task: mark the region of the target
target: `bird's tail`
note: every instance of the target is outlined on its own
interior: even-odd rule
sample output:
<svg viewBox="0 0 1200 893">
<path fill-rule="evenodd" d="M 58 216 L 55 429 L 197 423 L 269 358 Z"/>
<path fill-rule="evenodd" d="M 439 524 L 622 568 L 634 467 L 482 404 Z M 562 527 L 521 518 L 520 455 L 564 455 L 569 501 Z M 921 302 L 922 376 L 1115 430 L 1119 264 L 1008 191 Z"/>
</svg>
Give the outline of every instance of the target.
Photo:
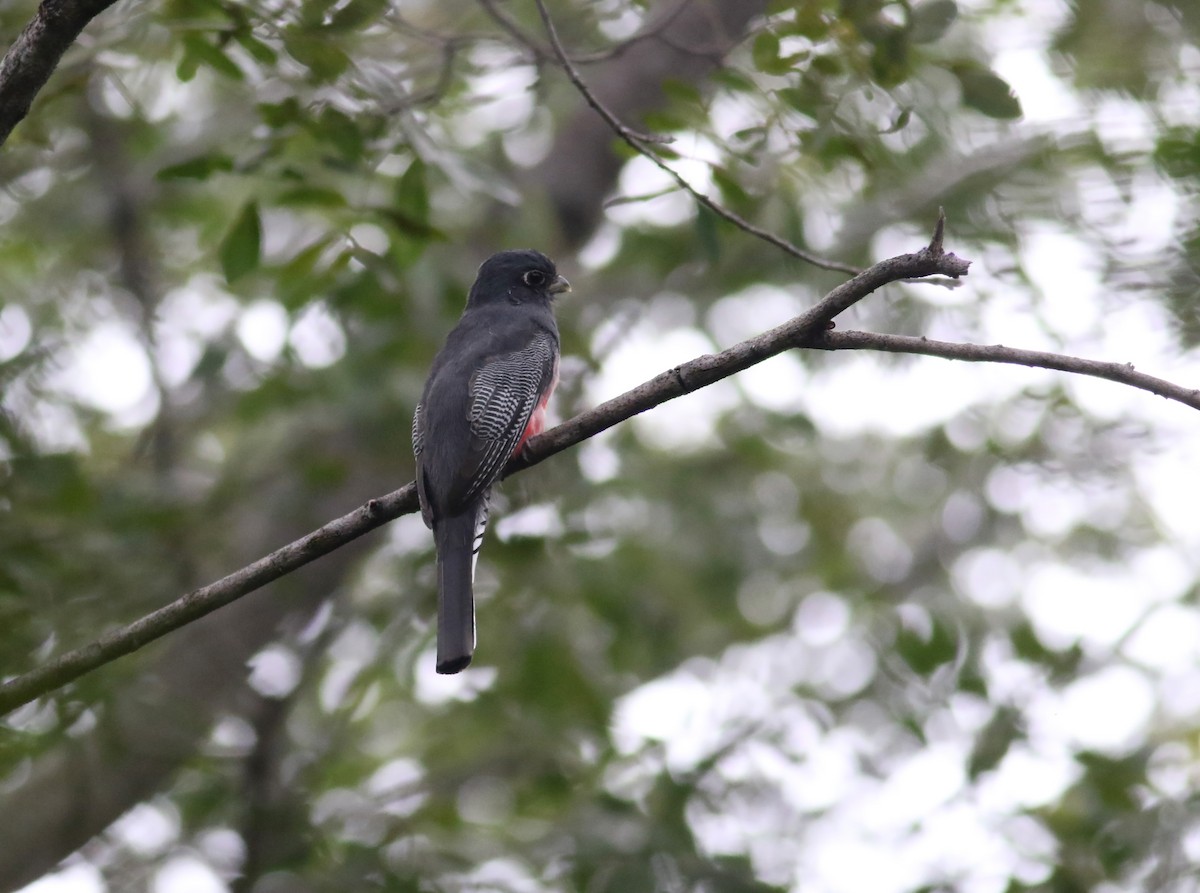
<svg viewBox="0 0 1200 893">
<path fill-rule="evenodd" d="M 438 630 L 436 671 L 441 674 L 455 674 L 466 668 L 471 661 L 475 647 L 475 625 L 473 591 L 474 561 L 488 517 L 488 506 L 486 496 L 477 503 L 476 511 L 442 519 L 435 525 L 438 577 Z"/>
</svg>

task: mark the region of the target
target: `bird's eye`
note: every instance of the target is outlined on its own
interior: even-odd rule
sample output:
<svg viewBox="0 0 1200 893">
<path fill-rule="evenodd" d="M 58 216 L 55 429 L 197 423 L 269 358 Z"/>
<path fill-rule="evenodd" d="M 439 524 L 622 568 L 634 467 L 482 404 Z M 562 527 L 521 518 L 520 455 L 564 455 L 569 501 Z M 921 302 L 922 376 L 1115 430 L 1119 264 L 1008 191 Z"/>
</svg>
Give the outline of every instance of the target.
<svg viewBox="0 0 1200 893">
<path fill-rule="evenodd" d="M 522 278 L 526 285 L 533 287 L 540 287 L 546 284 L 547 280 L 546 274 L 538 270 L 532 270 L 525 273 Z"/>
</svg>

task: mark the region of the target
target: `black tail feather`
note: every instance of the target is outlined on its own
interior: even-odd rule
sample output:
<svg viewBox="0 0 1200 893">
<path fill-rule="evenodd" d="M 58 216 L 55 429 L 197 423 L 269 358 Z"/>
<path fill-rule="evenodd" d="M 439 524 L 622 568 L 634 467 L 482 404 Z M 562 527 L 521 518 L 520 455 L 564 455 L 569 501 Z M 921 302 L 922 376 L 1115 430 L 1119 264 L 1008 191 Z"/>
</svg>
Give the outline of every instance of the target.
<svg viewBox="0 0 1200 893">
<path fill-rule="evenodd" d="M 469 512 L 459 516 L 441 519 L 435 526 L 438 575 L 438 633 L 436 671 L 441 674 L 453 674 L 462 671 L 471 661 L 475 647 L 475 626 L 473 592 L 474 545 L 476 529 L 475 513 Z"/>
</svg>

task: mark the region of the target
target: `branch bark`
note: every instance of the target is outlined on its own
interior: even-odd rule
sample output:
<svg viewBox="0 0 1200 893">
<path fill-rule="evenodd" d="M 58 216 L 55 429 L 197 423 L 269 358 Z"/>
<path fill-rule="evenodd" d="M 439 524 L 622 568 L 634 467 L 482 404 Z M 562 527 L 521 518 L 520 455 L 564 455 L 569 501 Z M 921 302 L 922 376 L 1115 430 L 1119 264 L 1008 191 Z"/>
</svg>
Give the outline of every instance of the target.
<svg viewBox="0 0 1200 893">
<path fill-rule="evenodd" d="M 970 263 L 942 250 L 942 223 L 940 219 L 932 243 L 918 252 L 881 261 L 841 285 L 805 313 L 784 324 L 717 354 L 703 356 L 663 373 L 640 386 L 532 439 L 505 471 L 505 477 L 529 467 L 639 413 L 730 376 L 786 350 L 807 345 L 841 312 L 887 283 L 939 274 L 956 278 L 967 274 Z M 210 613 L 336 549 L 391 520 L 418 509 L 414 483 L 374 500 L 214 583 L 191 592 L 132 623 L 0 685 L 0 716 Z"/>
<path fill-rule="evenodd" d="M 1027 350 L 1000 345 L 982 345 L 937 341 L 917 336 L 907 336 L 856 331 L 826 332 L 807 347 L 828 350 L 867 350 L 924 355 L 973 362 L 987 362 L 1043 368 L 1095 377 L 1127 385 L 1180 403 L 1200 411 L 1200 389 L 1187 387 L 1137 371 L 1132 364 L 1092 360 L 1047 352 Z"/>
<path fill-rule="evenodd" d="M 9 49 L 0 63 L 0 146 L 6 141 L 13 129 L 27 114 L 35 97 L 46 83 L 63 55 L 88 23 L 97 15 L 113 4 L 116 0 L 43 0 L 34 16 Z"/>
<path fill-rule="evenodd" d="M 133 652 L 168 633 L 201 618 L 245 595 L 282 577 L 387 522 L 417 509 L 415 485 L 411 482 L 398 490 L 369 502 L 354 511 L 335 520 L 214 583 L 195 590 L 126 626 L 105 634 L 86 646 L 69 652 L 46 664 L 0 685 L 0 716 L 119 657 Z"/>
<path fill-rule="evenodd" d="M 928 355 L 961 360 L 1025 365 L 1099 377 L 1144 390 L 1200 410 L 1200 391 L 1142 373 L 1128 365 L 993 345 L 975 345 L 936 341 L 918 337 L 828 330 L 834 318 L 885 284 L 936 275 L 958 278 L 967 274 L 970 262 L 942 250 L 943 220 L 939 220 L 931 245 L 917 252 L 881 261 L 841 285 L 799 317 L 715 354 L 705 355 L 668 370 L 637 387 L 571 419 L 529 441 L 520 456 L 508 464 L 503 477 L 517 473 L 655 406 L 715 383 L 792 348 L 832 350 L 867 349 Z M 415 486 L 411 483 L 365 504 L 247 566 L 85 646 L 0 685 L 0 716 L 214 611 L 397 518 L 417 510 Z"/>
<path fill-rule="evenodd" d="M 333 595 L 362 555 L 354 543 L 282 582 L 269 598 L 245 599 L 183 628 L 139 662 L 134 676 L 91 705 L 97 724 L 91 731 L 68 735 L 1 783 L 0 801 L 0 891 L 18 890 L 45 874 L 132 807 L 162 789 L 206 741 L 216 717 L 228 713 L 250 716 L 259 699 L 247 685 L 247 660 L 266 644 L 304 626 L 320 604 Z M 239 476 L 257 498 L 224 504 L 220 498 L 205 506 L 207 521 L 223 532 L 197 558 L 198 570 L 216 577 L 214 551 L 230 560 L 247 561 L 315 526 L 361 495 L 380 491 L 390 475 L 377 462 L 359 461 L 350 465 L 351 477 L 327 486 L 296 487 L 292 479 L 269 472 L 253 461 Z M 280 440 L 302 443 L 306 456 L 342 457 L 354 453 L 353 438 L 333 424 L 305 425 L 290 429 Z M 262 453 L 269 463 L 280 462 L 285 448 Z"/>
</svg>

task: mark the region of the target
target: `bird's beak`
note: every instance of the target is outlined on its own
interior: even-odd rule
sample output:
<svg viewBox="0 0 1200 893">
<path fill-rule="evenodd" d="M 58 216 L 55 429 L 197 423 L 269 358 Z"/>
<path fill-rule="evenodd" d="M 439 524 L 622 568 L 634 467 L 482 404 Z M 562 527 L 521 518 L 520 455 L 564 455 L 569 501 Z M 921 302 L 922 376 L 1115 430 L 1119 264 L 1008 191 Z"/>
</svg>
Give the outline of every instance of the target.
<svg viewBox="0 0 1200 893">
<path fill-rule="evenodd" d="M 568 280 L 559 274 L 550 284 L 546 290 L 551 294 L 558 294 L 571 291 L 571 286 Z"/>
</svg>

